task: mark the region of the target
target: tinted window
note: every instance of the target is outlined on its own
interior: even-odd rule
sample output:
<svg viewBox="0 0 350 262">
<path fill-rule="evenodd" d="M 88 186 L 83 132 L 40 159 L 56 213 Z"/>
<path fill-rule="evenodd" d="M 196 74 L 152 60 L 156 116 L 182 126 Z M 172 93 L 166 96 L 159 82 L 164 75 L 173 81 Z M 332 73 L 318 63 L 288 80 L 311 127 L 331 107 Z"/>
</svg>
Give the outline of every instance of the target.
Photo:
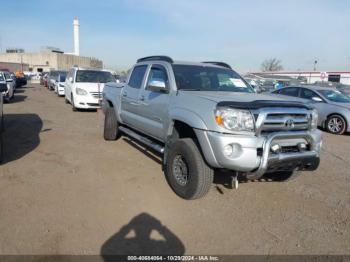
<svg viewBox="0 0 350 262">
<path fill-rule="evenodd" d="M 302 88 L 301 91 L 300 97 L 306 99 L 310 99 L 310 100 L 314 97 L 320 97 L 313 91 L 308 89 Z"/>
<path fill-rule="evenodd" d="M 168 84 L 168 78 L 166 70 L 163 66 L 159 66 L 157 65 L 152 67 L 150 71 L 148 81 L 148 85 L 151 81 L 155 80 L 158 81 L 162 81 L 166 83 L 167 86 Z"/>
<path fill-rule="evenodd" d="M 131 87 L 139 89 L 141 87 L 142 83 L 147 67 L 147 65 L 144 65 L 140 66 L 136 66 L 133 71 L 130 77 L 130 79 L 128 85 Z"/>
<path fill-rule="evenodd" d="M 284 95 L 296 97 L 298 97 L 299 93 L 299 88 L 297 87 L 289 87 L 291 88 L 286 88 L 279 90 L 279 92 L 277 93 Z"/>
<path fill-rule="evenodd" d="M 179 90 L 189 90 L 212 91 L 242 92 L 253 93 L 254 91 L 237 73 L 232 70 L 224 68 L 208 66 L 179 65 L 178 65 L 173 65 L 176 83 Z"/>
<path fill-rule="evenodd" d="M 6 73 L 4 74 L 6 79 L 11 79 L 10 74 Z"/>
<path fill-rule="evenodd" d="M 0 74 L 0 81 L 4 81 L 5 80 L 2 74 Z"/>
<path fill-rule="evenodd" d="M 59 82 L 65 82 L 66 78 L 66 74 L 60 74 L 59 77 Z"/>
<path fill-rule="evenodd" d="M 93 70 L 78 70 L 76 74 L 76 82 L 93 83 L 100 83 L 115 82 L 115 80 L 111 73 L 110 72 Z"/>
</svg>

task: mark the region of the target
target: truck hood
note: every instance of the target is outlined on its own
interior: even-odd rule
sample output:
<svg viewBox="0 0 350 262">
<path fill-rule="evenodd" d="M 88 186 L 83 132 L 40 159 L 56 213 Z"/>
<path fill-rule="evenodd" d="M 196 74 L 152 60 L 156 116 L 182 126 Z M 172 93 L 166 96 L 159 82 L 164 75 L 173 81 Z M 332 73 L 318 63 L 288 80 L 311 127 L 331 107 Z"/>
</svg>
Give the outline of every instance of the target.
<svg viewBox="0 0 350 262">
<path fill-rule="evenodd" d="M 229 101 L 236 102 L 252 102 L 258 100 L 283 101 L 292 101 L 289 99 L 283 98 L 272 95 L 266 94 L 249 93 L 227 92 L 222 92 L 200 91 L 179 91 L 183 94 L 187 94 L 191 95 L 216 102 Z"/>
<path fill-rule="evenodd" d="M 105 84 L 104 83 L 100 83 L 99 86 L 100 84 L 100 90 L 99 90 L 98 83 L 75 83 L 75 87 L 78 88 L 84 89 L 85 90 L 89 92 L 98 92 L 98 91 L 102 92 L 104 88 Z"/>
</svg>

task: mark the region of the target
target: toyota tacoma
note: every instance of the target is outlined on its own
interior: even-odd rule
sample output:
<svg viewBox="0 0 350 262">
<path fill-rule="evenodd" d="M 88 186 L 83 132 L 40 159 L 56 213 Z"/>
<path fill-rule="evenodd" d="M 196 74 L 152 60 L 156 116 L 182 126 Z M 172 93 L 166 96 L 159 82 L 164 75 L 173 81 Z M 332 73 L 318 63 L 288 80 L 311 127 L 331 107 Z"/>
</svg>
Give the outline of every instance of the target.
<svg viewBox="0 0 350 262">
<path fill-rule="evenodd" d="M 257 94 L 247 82 L 227 64 L 222 62 L 203 62 L 199 63 L 177 62 L 166 56 L 152 56 L 139 59 L 130 72 L 126 84 L 114 83 L 107 83 L 103 91 L 102 107 L 105 114 L 104 133 L 104 140 L 116 140 L 123 134 L 163 155 L 163 169 L 168 183 L 176 194 L 185 199 L 196 199 L 205 195 L 209 190 L 213 182 L 214 170 L 230 170 L 236 184 L 238 175 L 249 180 L 259 179 L 266 174 L 291 175 L 295 172 L 316 170 L 319 165 L 321 142 L 321 133 L 317 128 L 318 117 L 317 111 L 307 105 L 268 95 Z"/>
</svg>

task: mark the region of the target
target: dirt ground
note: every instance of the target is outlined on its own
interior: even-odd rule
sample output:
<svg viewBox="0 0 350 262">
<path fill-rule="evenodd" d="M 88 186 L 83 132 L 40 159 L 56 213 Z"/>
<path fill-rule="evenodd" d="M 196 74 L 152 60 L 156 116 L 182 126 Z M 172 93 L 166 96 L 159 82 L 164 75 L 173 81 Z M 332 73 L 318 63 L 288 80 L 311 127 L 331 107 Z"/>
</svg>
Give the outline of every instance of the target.
<svg viewBox="0 0 350 262">
<path fill-rule="evenodd" d="M 72 112 L 71 106 L 64 103 L 64 99 L 36 84 L 18 90 L 14 103 L 4 105 L 5 113 L 5 161 L 0 168 L 0 254 L 108 254 L 153 253 L 194 254 L 350 254 L 350 136 L 336 136 L 324 133 L 324 143 L 320 168 L 316 172 L 304 174 L 292 182 L 250 182 L 240 184 L 238 190 L 230 189 L 226 184 L 228 176 L 219 175 L 206 198 L 194 201 L 185 201 L 176 196 L 168 186 L 162 172 L 159 158 L 124 139 L 113 142 L 105 142 L 102 137 L 103 114 L 96 112 Z"/>
</svg>

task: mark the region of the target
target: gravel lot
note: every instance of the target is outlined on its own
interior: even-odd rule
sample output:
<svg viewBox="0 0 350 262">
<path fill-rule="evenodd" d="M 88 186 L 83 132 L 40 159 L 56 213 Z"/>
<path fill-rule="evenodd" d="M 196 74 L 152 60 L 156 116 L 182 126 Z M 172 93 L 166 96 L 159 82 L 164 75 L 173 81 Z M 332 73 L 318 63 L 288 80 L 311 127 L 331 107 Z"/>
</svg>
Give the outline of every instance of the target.
<svg viewBox="0 0 350 262">
<path fill-rule="evenodd" d="M 5 106 L 5 162 L 0 168 L 0 254 L 60 254 L 153 253 L 199 254 L 350 254 L 350 136 L 335 136 L 324 133 L 321 166 L 317 172 L 307 173 L 290 182 L 269 182 L 265 181 L 242 183 L 237 191 L 226 186 L 228 176 L 220 174 L 206 198 L 194 201 L 185 201 L 177 197 L 168 186 L 161 170 L 160 159 L 125 139 L 107 143 L 102 139 L 103 114 L 99 112 L 72 112 L 70 105 L 65 104 L 63 99 L 38 84 L 30 84 L 25 88 L 19 89 L 14 102 Z"/>
</svg>

